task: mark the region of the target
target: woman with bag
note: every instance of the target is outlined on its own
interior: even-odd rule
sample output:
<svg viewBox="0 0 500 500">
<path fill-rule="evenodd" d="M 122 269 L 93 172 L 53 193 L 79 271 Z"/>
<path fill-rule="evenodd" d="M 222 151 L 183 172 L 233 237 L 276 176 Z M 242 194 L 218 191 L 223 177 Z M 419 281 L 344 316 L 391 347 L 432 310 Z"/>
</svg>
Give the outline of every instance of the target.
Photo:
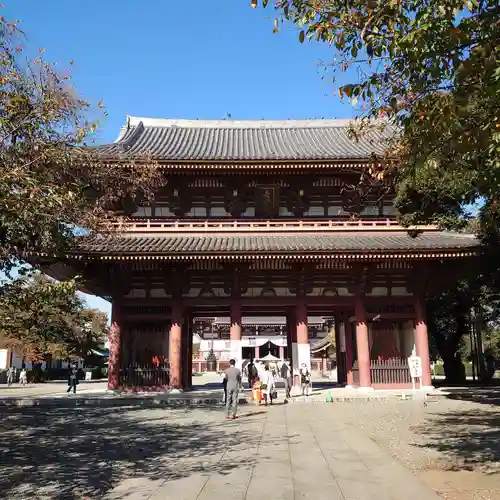
<svg viewBox="0 0 500 500">
<path fill-rule="evenodd" d="M 272 372 L 270 371 L 269 366 L 265 365 L 263 381 L 266 387 L 265 388 L 264 396 L 265 406 L 268 406 L 268 400 L 272 406 L 273 400 L 277 396 L 276 392 L 275 379 Z"/>
<path fill-rule="evenodd" d="M 310 373 L 305 363 L 302 363 L 300 371 L 301 391 L 303 396 L 309 396 L 310 393 L 311 377 Z"/>
</svg>

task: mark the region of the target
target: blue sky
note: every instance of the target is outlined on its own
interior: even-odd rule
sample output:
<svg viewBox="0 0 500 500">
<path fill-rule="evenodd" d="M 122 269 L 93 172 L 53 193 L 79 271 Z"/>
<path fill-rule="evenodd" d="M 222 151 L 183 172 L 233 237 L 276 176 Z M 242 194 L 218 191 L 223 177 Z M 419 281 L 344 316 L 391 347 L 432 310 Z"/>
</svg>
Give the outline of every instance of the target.
<svg viewBox="0 0 500 500">
<path fill-rule="evenodd" d="M 221 119 L 229 113 L 233 119 L 337 118 L 353 116 L 353 107 L 340 102 L 330 79 L 321 79 L 324 71 L 317 66 L 319 61 L 330 62 L 334 54 L 326 46 L 313 43 L 299 44 L 295 26 L 284 26 L 279 34 L 272 34 L 274 14 L 272 9 L 251 9 L 249 0 L 223 0 L 155 1 L 107 0 L 80 2 L 53 0 L 46 2 L 30 0 L 6 1 L 3 15 L 8 19 L 19 19 L 26 34 L 28 51 L 35 53 L 38 48 L 45 48 L 47 60 L 55 61 L 61 70 L 69 67 L 69 61 L 74 60 L 73 81 L 78 93 L 93 103 L 103 100 L 109 115 L 101 124 L 98 140 L 102 142 L 114 140 L 127 115 L 178 118 Z M 89 305 L 109 311 L 109 305 L 100 299 L 90 298 Z"/>
</svg>

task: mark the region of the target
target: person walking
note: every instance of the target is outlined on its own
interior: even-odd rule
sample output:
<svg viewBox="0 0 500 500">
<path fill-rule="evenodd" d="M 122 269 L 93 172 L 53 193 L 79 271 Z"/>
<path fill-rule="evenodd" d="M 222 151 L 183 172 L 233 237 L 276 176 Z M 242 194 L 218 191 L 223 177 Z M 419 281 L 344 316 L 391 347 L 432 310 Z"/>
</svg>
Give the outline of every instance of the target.
<svg viewBox="0 0 500 500">
<path fill-rule="evenodd" d="M 25 368 L 23 368 L 20 373 L 19 383 L 22 387 L 23 386 L 27 385 L 27 372 Z"/>
<path fill-rule="evenodd" d="M 77 370 L 75 366 L 72 366 L 70 369 L 68 379 L 68 386 L 67 393 L 70 393 L 72 389 L 73 390 L 73 394 L 76 394 L 76 386 L 77 386 L 79 382 L 78 381 Z"/>
<path fill-rule="evenodd" d="M 227 379 L 228 378 L 224 377 L 222 382 L 224 394 L 223 395 L 223 403 L 226 404 L 227 400 Z"/>
<path fill-rule="evenodd" d="M 309 396 L 310 390 L 311 376 L 306 364 L 302 362 L 301 368 L 299 374 L 301 382 L 301 391 L 303 396 Z"/>
<path fill-rule="evenodd" d="M 265 365 L 263 381 L 266 387 L 265 389 L 264 396 L 265 406 L 269 405 L 268 404 L 268 400 L 272 406 L 274 397 L 275 389 L 275 379 L 273 374 L 268 365 Z"/>
<path fill-rule="evenodd" d="M 293 381 L 292 380 L 292 374 L 291 369 L 286 360 L 282 363 L 280 371 L 280 375 L 284 382 L 285 388 L 285 403 L 291 396 L 291 389 Z"/>
<path fill-rule="evenodd" d="M 11 387 L 15 380 L 15 368 L 11 366 L 7 371 L 7 383 L 8 387 Z"/>
<path fill-rule="evenodd" d="M 250 360 L 247 366 L 247 374 L 249 389 L 252 390 L 253 386 L 258 375 L 257 373 L 257 369 L 254 363 L 253 364 L 253 359 L 250 359 Z"/>
<path fill-rule="evenodd" d="M 230 359 L 230 367 L 225 371 L 226 389 L 226 419 L 237 419 L 238 400 L 238 396 L 242 383 L 241 371 L 235 367 L 235 359 Z"/>
</svg>

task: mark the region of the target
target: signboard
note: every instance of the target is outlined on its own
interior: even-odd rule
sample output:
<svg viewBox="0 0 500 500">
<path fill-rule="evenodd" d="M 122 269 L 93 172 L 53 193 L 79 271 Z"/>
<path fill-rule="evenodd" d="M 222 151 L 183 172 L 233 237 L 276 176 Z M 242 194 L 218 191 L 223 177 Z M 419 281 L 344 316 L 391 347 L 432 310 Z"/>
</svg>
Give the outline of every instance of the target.
<svg viewBox="0 0 500 500">
<path fill-rule="evenodd" d="M 421 378 L 422 376 L 422 362 L 420 357 L 411 355 L 408 359 L 408 365 L 410 370 L 410 374 L 412 378 L 412 379 Z"/>
<path fill-rule="evenodd" d="M 257 185 L 255 188 L 255 216 L 264 218 L 275 217 L 279 215 L 279 185 Z"/>
</svg>

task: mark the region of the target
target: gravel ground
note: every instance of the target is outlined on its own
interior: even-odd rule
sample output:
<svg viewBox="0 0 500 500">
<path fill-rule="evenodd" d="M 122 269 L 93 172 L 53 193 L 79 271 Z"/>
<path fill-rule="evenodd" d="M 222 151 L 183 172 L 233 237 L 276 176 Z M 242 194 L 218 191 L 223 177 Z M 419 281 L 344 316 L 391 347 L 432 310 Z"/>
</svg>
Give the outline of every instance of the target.
<svg viewBox="0 0 500 500">
<path fill-rule="evenodd" d="M 435 401 L 429 401 L 425 404 L 421 401 L 404 401 L 394 400 L 370 404 L 339 404 L 337 410 L 349 424 L 361 429 L 374 441 L 389 452 L 417 475 L 421 477 L 447 500 L 500 500 L 500 406 L 460 400 L 442 398 Z"/>
</svg>

